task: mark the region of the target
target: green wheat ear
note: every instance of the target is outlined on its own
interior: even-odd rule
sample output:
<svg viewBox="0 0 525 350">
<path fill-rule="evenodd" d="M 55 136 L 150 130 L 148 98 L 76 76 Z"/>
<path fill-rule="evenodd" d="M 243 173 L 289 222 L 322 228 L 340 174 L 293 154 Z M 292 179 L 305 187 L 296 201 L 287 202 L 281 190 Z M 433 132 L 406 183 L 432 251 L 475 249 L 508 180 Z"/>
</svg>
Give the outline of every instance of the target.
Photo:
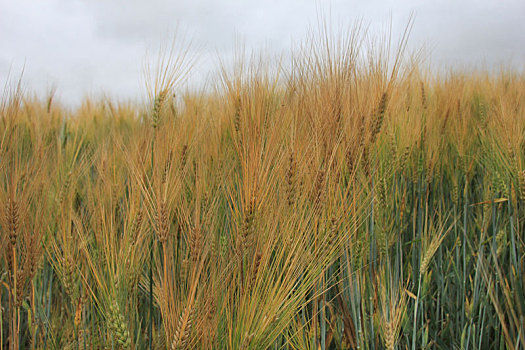
<svg viewBox="0 0 525 350">
<path fill-rule="evenodd" d="M 167 90 L 163 90 L 156 96 L 155 96 L 152 113 L 152 126 L 155 130 L 158 126 L 160 121 L 161 116 L 161 112 L 166 98 L 168 93 L 168 91 Z"/>
</svg>

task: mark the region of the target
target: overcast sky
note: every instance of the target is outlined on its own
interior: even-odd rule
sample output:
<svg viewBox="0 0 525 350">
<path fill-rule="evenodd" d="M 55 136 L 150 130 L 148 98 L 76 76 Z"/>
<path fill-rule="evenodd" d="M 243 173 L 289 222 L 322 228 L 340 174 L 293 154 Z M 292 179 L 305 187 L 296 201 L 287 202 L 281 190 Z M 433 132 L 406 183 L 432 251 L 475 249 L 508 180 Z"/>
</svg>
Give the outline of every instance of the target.
<svg viewBox="0 0 525 350">
<path fill-rule="evenodd" d="M 0 83 L 4 85 L 8 76 L 18 77 L 24 66 L 23 82 L 26 89 L 42 94 L 55 85 L 60 100 L 75 105 L 87 94 L 98 95 L 103 91 L 112 96 L 123 99 L 144 95 L 143 69 L 145 57 L 150 54 L 178 28 L 178 33 L 193 41 L 193 53 L 199 60 L 193 75 L 195 81 L 202 81 L 208 72 L 216 69 L 218 63 L 217 56 L 230 57 L 235 47 L 235 42 L 242 41 L 247 49 L 267 48 L 276 53 L 285 51 L 304 37 L 309 27 L 315 26 L 319 12 L 330 13 L 333 22 L 350 26 L 359 18 L 373 29 L 384 27 L 391 16 L 394 33 L 398 33 L 404 28 L 411 13 L 416 14 L 410 41 L 410 48 L 426 47 L 427 55 L 436 66 L 471 67 L 477 65 L 485 67 L 511 66 L 523 71 L 525 59 L 525 0 L 428 0 L 424 1 L 334 0 L 330 1 L 314 0 L 178 0 L 0 0 Z"/>
</svg>

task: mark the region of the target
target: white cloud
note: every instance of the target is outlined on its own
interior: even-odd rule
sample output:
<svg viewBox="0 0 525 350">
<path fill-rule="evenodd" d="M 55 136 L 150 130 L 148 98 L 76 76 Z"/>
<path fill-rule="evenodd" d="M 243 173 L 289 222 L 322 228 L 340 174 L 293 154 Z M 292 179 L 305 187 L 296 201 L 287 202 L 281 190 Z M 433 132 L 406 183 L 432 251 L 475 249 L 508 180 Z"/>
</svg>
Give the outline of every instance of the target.
<svg viewBox="0 0 525 350">
<path fill-rule="evenodd" d="M 146 52 L 151 52 L 178 27 L 180 34 L 193 38 L 195 55 L 200 57 L 201 64 L 195 74 L 200 77 L 217 64 L 216 53 L 231 57 L 236 37 L 241 37 L 248 49 L 268 48 L 276 52 L 284 51 L 290 47 L 293 38 L 297 41 L 304 37 L 308 27 L 317 23 L 318 13 L 331 14 L 332 22 L 348 25 L 361 18 L 374 27 L 383 27 L 391 14 L 395 35 L 399 35 L 412 11 L 417 15 L 411 37 L 411 47 L 418 47 L 424 44 L 429 47 L 431 60 L 439 65 L 447 64 L 466 65 L 485 63 L 490 66 L 506 62 L 522 69 L 525 61 L 525 1 L 492 1 L 436 1 L 357 1 L 271 0 L 265 1 L 243 0 L 196 0 L 192 1 L 144 0 L 46 0 L 0 0 L 0 82 L 6 81 L 9 71 L 15 77 L 25 63 L 24 81 L 28 87 L 42 93 L 52 84 L 56 85 L 64 101 L 77 103 L 84 94 L 105 91 L 118 98 L 140 96 L 144 89 L 141 79 L 143 61 Z"/>
</svg>

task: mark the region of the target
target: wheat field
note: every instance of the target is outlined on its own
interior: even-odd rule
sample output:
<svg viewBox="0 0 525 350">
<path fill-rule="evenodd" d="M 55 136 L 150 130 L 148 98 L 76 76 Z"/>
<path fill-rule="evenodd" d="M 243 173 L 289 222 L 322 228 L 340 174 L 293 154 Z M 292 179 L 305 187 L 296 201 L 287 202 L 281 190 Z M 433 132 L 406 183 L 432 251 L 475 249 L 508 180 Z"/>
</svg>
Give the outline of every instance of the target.
<svg viewBox="0 0 525 350">
<path fill-rule="evenodd" d="M 335 39 L 321 30 L 292 55 L 292 65 L 247 60 L 232 70 L 223 69 L 215 87 L 198 93 L 178 89 L 180 79 L 193 74 L 184 54 L 164 57 L 151 69 L 148 102 L 121 103 L 107 99 L 86 99 L 78 109 L 62 106 L 50 96 L 33 96 L 16 86 L 5 88 L 0 109 L 0 313 L 0 348 L 11 349 L 511 349 L 524 348 L 525 324 L 525 241 L 525 76 L 512 71 L 456 71 L 434 74 L 406 51 L 407 32 L 399 42 L 372 40 L 357 27 L 344 36 Z"/>
</svg>

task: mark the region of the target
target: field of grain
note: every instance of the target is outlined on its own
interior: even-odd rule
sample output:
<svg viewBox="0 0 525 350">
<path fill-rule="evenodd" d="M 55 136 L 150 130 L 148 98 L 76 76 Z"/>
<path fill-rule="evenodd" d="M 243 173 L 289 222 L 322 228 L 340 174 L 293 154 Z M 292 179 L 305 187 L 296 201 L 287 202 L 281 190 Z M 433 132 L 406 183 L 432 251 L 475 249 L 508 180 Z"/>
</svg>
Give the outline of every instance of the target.
<svg viewBox="0 0 525 350">
<path fill-rule="evenodd" d="M 312 38 L 294 54 L 291 69 L 249 60 L 232 71 L 224 70 L 216 88 L 197 93 L 179 91 L 176 83 L 182 75 L 192 76 L 182 56 L 161 60 L 152 68 L 149 103 L 117 103 L 109 99 L 87 100 L 75 111 L 55 103 L 52 95 L 35 97 L 14 86 L 5 89 L 0 109 L 0 348 L 11 349 L 501 349 L 525 348 L 525 241 L 525 76 L 511 71 L 433 73 L 423 68 L 405 52 L 406 37 L 395 45 L 383 40 L 371 45 L 357 29 L 340 40 L 321 35 Z"/>
</svg>

